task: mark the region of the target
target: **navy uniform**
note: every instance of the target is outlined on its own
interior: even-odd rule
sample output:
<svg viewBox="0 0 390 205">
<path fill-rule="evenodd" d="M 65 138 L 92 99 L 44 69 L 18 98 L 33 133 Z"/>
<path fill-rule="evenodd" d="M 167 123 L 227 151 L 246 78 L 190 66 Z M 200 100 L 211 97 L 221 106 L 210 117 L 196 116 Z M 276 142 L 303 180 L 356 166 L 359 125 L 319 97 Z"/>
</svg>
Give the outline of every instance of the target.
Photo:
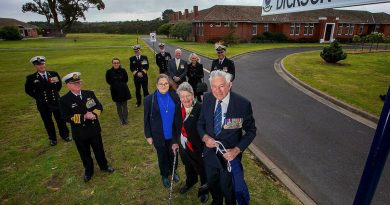
<svg viewBox="0 0 390 205">
<path fill-rule="evenodd" d="M 160 53 L 156 54 L 156 64 L 158 65 L 159 69 L 159 73 L 162 74 L 162 73 L 167 74 L 168 72 L 168 61 L 172 58 L 170 53 L 165 51 L 164 49 L 165 45 L 164 43 L 159 43 Z"/>
<path fill-rule="evenodd" d="M 222 53 L 223 55 L 223 59 L 218 58 L 212 61 L 211 71 L 210 72 L 214 70 L 221 70 L 229 73 L 233 75 L 232 81 L 232 83 L 235 78 L 235 66 L 233 61 L 225 57 L 226 47 L 222 45 L 217 45 L 216 48 L 217 53 Z"/>
<path fill-rule="evenodd" d="M 66 125 L 65 121 L 62 120 L 59 109 L 59 101 L 60 97 L 59 92 L 61 89 L 62 85 L 60 81 L 60 77 L 57 72 L 53 71 L 46 71 L 45 66 L 45 56 L 36 56 L 29 61 L 37 68 L 37 72 L 27 76 L 25 84 L 25 92 L 30 96 L 35 99 L 37 108 L 40 114 L 49 137 L 50 145 L 54 146 L 57 144 L 57 140 L 55 128 L 52 117 L 53 114 L 55 119 L 56 120 L 60 135 L 66 142 L 71 141 L 71 138 L 69 136 L 69 130 Z"/>
<path fill-rule="evenodd" d="M 101 136 L 101 127 L 98 119 L 103 109 L 102 105 L 96 97 L 93 91 L 84 90 L 80 90 L 78 94 L 70 91 L 60 99 L 60 108 L 63 119 L 70 123 L 73 137 L 85 169 L 84 181 L 86 182 L 90 180 L 94 174 L 93 161 L 90 150 L 91 146 L 94 153 L 94 155 L 101 170 L 107 172 L 111 173 L 115 170 L 107 164 Z M 80 83 L 80 72 L 75 72 L 67 75 L 62 79 L 67 85 L 69 87 L 68 83 Z M 88 111 L 94 115 L 93 119 L 86 119 L 85 117 Z"/>
<path fill-rule="evenodd" d="M 141 55 L 140 54 L 140 47 L 139 45 L 135 45 L 134 47 L 133 45 L 133 50 L 137 54 L 131 57 L 130 58 L 130 70 L 133 74 L 134 78 L 134 82 L 136 90 L 136 100 L 137 98 L 136 106 L 139 107 L 141 103 L 141 92 L 140 90 L 142 85 L 143 93 L 144 97 L 149 95 L 148 88 L 148 80 L 147 71 L 149 68 L 149 64 L 147 56 Z"/>
</svg>

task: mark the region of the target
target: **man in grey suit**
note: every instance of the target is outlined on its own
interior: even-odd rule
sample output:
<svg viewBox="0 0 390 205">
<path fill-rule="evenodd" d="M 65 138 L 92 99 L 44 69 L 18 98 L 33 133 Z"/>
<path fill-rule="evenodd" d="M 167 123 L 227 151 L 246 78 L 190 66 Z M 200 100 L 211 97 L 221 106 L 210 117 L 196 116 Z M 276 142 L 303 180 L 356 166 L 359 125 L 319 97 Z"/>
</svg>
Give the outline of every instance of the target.
<svg viewBox="0 0 390 205">
<path fill-rule="evenodd" d="M 177 85 L 180 85 L 181 83 L 186 81 L 187 69 L 187 63 L 186 61 L 181 59 L 181 56 L 182 52 L 180 49 L 176 49 L 175 52 L 175 58 L 171 59 L 168 64 L 168 74 L 170 78 L 172 78 L 175 83 L 177 83 Z"/>
</svg>

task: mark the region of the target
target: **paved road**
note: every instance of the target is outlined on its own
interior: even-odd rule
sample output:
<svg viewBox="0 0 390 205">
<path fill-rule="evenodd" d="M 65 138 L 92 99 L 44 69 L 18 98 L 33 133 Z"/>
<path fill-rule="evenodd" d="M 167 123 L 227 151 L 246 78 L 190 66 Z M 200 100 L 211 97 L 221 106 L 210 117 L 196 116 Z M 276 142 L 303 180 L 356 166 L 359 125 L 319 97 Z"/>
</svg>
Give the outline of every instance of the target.
<svg viewBox="0 0 390 205">
<path fill-rule="evenodd" d="M 292 53 L 317 49 L 319 48 L 286 48 L 261 51 L 238 56 L 234 58 L 236 66 L 236 78 L 232 89 L 251 100 L 258 129 L 258 135 L 253 142 L 300 187 L 319 204 L 352 204 L 365 163 L 375 130 L 352 119 L 315 100 L 293 87 L 281 78 L 274 70 L 274 63 L 277 59 Z M 387 163 L 372 204 L 384 205 L 390 203 L 390 165 Z M 210 59 L 202 58 L 205 68 L 209 68 L 211 64 Z M 173 54 L 173 48 L 167 45 L 167 50 Z M 182 57 L 187 57 L 189 52 L 184 52 Z"/>
</svg>

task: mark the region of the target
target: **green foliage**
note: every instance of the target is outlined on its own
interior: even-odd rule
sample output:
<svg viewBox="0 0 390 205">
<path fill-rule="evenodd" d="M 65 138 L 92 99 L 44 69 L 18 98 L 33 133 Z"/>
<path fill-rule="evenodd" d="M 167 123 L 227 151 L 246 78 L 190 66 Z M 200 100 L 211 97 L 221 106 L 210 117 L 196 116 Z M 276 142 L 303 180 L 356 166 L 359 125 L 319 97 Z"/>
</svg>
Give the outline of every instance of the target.
<svg viewBox="0 0 390 205">
<path fill-rule="evenodd" d="M 280 43 L 287 42 L 288 40 L 286 36 L 282 33 L 276 32 L 264 32 L 264 33 L 253 36 L 251 40 L 252 43 L 259 43 L 272 42 L 276 42 Z"/>
<path fill-rule="evenodd" d="M 167 36 L 168 38 L 170 33 L 170 29 L 172 26 L 172 24 L 166 23 L 164 24 L 163 24 L 159 27 L 157 31 L 158 31 L 158 34 L 163 34 Z"/>
<path fill-rule="evenodd" d="M 5 40 L 19 40 L 23 39 L 23 38 L 20 33 L 18 28 L 13 26 L 5 26 L 1 28 L 0 33 L 0 37 Z"/>
<path fill-rule="evenodd" d="M 330 46 L 326 46 L 320 54 L 321 57 L 328 63 L 335 63 L 341 60 L 342 60 L 346 59 L 347 55 L 348 54 L 344 53 L 341 47 L 337 41 L 335 41 L 331 43 Z"/>
<path fill-rule="evenodd" d="M 370 52 L 372 49 L 372 47 L 375 42 L 376 44 L 376 50 L 378 50 L 379 44 L 379 43 L 383 42 L 385 37 L 383 33 L 374 32 L 368 35 L 367 36 L 367 40 L 371 43 L 370 48 Z"/>
<path fill-rule="evenodd" d="M 222 40 L 224 43 L 224 45 L 229 46 L 236 44 L 238 44 L 240 40 L 240 38 L 236 35 L 234 30 L 232 30 L 230 31 L 224 35 L 222 36 Z"/>
<path fill-rule="evenodd" d="M 180 38 L 184 40 L 185 41 L 187 41 L 188 38 L 192 32 L 192 23 L 188 21 L 181 21 L 179 22 L 178 22 L 170 28 L 170 34 L 174 37 Z"/>
<path fill-rule="evenodd" d="M 167 9 L 163 11 L 162 14 L 162 20 L 167 23 L 168 21 L 169 23 L 169 15 L 174 13 L 175 12 L 171 9 Z"/>
</svg>

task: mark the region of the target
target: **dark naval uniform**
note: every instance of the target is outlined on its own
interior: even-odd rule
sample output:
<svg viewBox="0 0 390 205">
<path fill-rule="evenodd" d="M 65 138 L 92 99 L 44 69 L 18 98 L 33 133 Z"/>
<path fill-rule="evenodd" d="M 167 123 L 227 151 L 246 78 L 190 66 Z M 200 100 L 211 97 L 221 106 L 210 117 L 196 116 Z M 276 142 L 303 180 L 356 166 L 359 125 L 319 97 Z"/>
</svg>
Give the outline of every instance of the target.
<svg viewBox="0 0 390 205">
<path fill-rule="evenodd" d="M 101 170 L 107 170 L 108 168 L 107 162 L 104 151 L 101 135 L 101 127 L 98 118 L 103 109 L 101 104 L 92 91 L 82 90 L 81 93 L 81 97 L 69 92 L 61 98 L 60 105 L 62 117 L 71 124 L 72 135 L 76 144 L 77 148 L 85 169 L 85 180 L 88 181 L 92 176 L 94 172 L 93 164 L 93 160 L 91 156 L 90 147 L 92 147 L 97 162 Z M 96 117 L 96 120 L 88 120 L 83 117 L 87 112 L 93 112 Z"/>
<path fill-rule="evenodd" d="M 163 55 L 160 51 L 160 53 L 156 54 L 156 64 L 158 65 L 159 69 L 159 73 L 162 74 L 162 73 L 167 74 L 168 72 L 168 61 L 172 58 L 170 53 L 165 51 Z"/>
<path fill-rule="evenodd" d="M 232 80 L 233 81 L 235 77 L 235 66 L 233 61 L 225 57 L 221 63 L 220 60 L 221 59 L 217 59 L 213 60 L 211 68 L 211 71 L 216 70 L 221 70 L 229 73 L 233 75 Z"/>
<path fill-rule="evenodd" d="M 60 81 L 60 77 L 57 72 L 51 71 L 46 71 L 46 80 L 37 72 L 26 77 L 25 92 L 30 96 L 36 100 L 36 104 L 37 108 L 40 113 L 42 119 L 52 145 L 55 145 L 57 141 L 55 127 L 52 118 L 52 113 L 55 119 L 56 120 L 60 135 L 65 141 L 70 141 L 69 135 L 69 131 L 64 120 L 61 117 L 59 107 L 59 101 L 60 97 L 59 92 L 62 86 Z"/>
<path fill-rule="evenodd" d="M 137 101 L 136 103 L 138 107 L 141 103 L 141 92 L 140 90 L 142 85 L 143 93 L 144 97 L 149 95 L 148 88 L 148 78 L 147 73 L 142 70 L 148 70 L 149 68 L 149 64 L 147 56 L 141 55 L 140 54 L 139 59 L 135 56 L 130 57 L 130 70 L 133 74 L 134 78 L 134 82 L 136 90 L 136 97 Z M 138 77 L 138 72 L 141 72 L 143 76 L 142 77 Z M 136 72 L 135 76 L 134 74 L 135 70 Z"/>
</svg>

